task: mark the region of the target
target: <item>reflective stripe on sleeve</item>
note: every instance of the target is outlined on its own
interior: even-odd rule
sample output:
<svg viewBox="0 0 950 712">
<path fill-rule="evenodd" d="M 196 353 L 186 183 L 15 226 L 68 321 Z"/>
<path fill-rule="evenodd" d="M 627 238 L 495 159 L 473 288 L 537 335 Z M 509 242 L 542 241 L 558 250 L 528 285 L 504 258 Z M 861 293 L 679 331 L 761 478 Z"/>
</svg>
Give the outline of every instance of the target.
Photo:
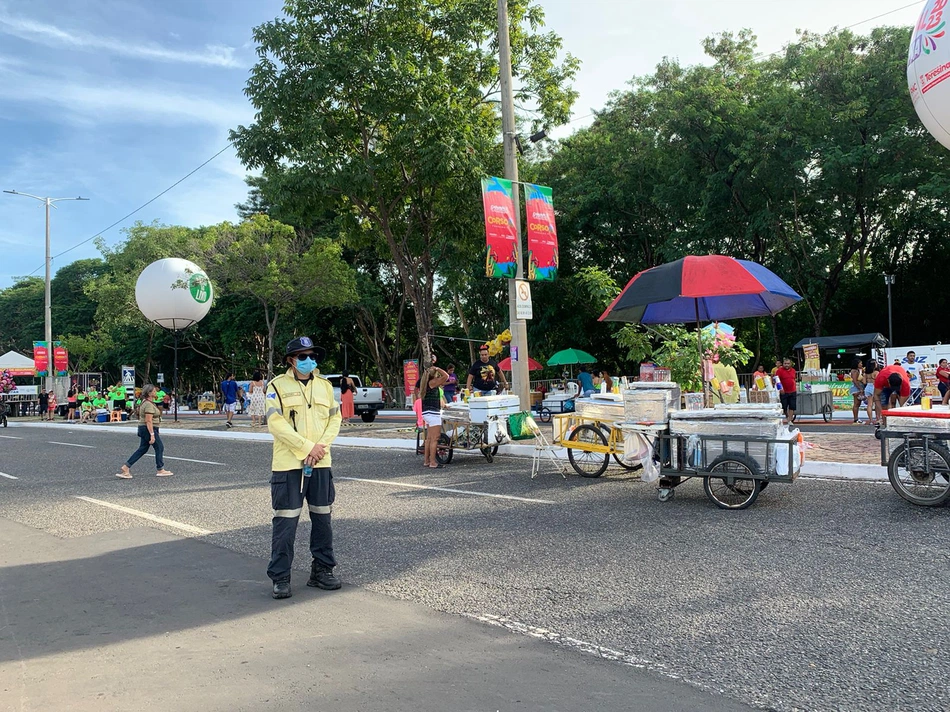
<svg viewBox="0 0 950 712">
<path fill-rule="evenodd" d="M 309 509 L 311 513 L 320 514 L 331 514 L 332 510 L 332 506 L 325 506 L 309 505 Z"/>
<path fill-rule="evenodd" d="M 331 417 L 340 411 L 340 407 L 333 407 L 329 412 L 329 416 L 331 416 Z"/>
<path fill-rule="evenodd" d="M 294 509 L 274 510 L 274 516 L 280 518 L 294 518 L 299 517 L 302 511 L 302 507 Z"/>
<path fill-rule="evenodd" d="M 280 414 L 281 412 L 279 408 L 274 407 L 270 407 L 266 412 L 265 415 L 265 419 L 269 419 L 270 416 L 274 414 Z"/>
</svg>

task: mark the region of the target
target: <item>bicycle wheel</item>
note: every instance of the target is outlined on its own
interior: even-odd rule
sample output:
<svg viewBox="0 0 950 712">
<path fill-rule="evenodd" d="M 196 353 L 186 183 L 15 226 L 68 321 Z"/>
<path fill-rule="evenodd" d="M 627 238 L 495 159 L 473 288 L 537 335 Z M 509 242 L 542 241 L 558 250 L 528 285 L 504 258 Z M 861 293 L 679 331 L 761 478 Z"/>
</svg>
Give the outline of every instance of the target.
<svg viewBox="0 0 950 712">
<path fill-rule="evenodd" d="M 632 471 L 642 468 L 642 464 L 630 465 L 623 462 L 619 453 L 614 452 L 613 457 L 615 461 L 621 468 Z M 611 432 L 611 428 L 601 423 L 600 427 L 609 441 Z"/>
<path fill-rule="evenodd" d="M 923 440 L 912 440 L 907 444 L 901 444 L 893 452 L 888 462 L 888 476 L 894 490 L 905 500 L 919 506 L 935 506 L 945 503 L 950 497 L 950 452 L 942 445 L 930 442 L 925 449 Z"/>
<path fill-rule="evenodd" d="M 703 478 L 703 484 L 707 497 L 722 509 L 740 510 L 749 507 L 756 499 L 761 489 L 760 481 L 752 476 L 758 472 L 758 467 L 754 460 L 743 453 L 731 453 L 727 452 L 715 459 L 709 469 L 710 476 Z"/>
<path fill-rule="evenodd" d="M 441 464 L 447 464 L 451 463 L 453 456 L 453 449 L 451 441 L 447 434 L 441 433 L 439 436 L 437 444 L 436 457 L 437 462 Z"/>
<path fill-rule="evenodd" d="M 579 425 L 571 434 L 568 441 L 575 441 L 590 446 L 602 447 L 605 452 L 592 452 L 573 448 L 568 444 L 568 458 L 576 472 L 584 477 L 593 478 L 600 477 L 608 467 L 609 461 L 609 455 L 606 451 L 607 441 L 602 431 L 598 428 L 589 424 Z"/>
</svg>

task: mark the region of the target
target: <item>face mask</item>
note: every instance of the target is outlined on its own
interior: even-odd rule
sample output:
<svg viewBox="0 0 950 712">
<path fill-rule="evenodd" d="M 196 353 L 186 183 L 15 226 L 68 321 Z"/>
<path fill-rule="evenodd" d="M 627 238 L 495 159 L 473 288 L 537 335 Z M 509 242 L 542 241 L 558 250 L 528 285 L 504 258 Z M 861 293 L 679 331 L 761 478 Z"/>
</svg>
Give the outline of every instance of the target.
<svg viewBox="0 0 950 712">
<path fill-rule="evenodd" d="M 296 361 L 296 370 L 302 374 L 309 374 L 315 370 L 318 365 L 316 361 L 311 358 Z"/>
</svg>

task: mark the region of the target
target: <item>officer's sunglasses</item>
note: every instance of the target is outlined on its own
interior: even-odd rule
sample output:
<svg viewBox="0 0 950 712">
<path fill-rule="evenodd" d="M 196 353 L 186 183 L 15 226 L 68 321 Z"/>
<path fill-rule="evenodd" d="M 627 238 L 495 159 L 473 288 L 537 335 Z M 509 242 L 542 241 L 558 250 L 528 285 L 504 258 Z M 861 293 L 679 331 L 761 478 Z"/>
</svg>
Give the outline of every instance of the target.
<svg viewBox="0 0 950 712">
<path fill-rule="evenodd" d="M 309 358 L 316 359 L 316 354 L 311 352 L 301 353 L 295 354 L 295 358 L 298 360 L 303 360 Z"/>
</svg>

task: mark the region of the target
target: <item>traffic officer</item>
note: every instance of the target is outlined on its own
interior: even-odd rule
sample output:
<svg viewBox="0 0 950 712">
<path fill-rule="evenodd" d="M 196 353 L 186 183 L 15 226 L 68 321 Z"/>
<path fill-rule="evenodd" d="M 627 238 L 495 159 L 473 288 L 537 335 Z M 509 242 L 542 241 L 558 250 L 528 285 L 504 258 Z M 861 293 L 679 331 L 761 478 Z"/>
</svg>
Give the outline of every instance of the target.
<svg viewBox="0 0 950 712">
<path fill-rule="evenodd" d="M 341 581 L 331 573 L 336 563 L 332 546 L 331 507 L 335 498 L 331 469 L 330 446 L 341 428 L 341 416 L 331 383 L 320 376 L 316 369 L 326 352 L 307 337 L 297 337 L 287 344 L 284 358 L 289 368 L 285 373 L 274 378 L 267 387 L 265 417 L 273 442 L 271 489 L 273 515 L 272 555 L 267 572 L 273 583 L 273 598 L 289 598 L 292 594 L 290 583 L 296 528 L 306 498 L 312 522 L 310 548 L 313 559 L 308 586 L 329 590 L 340 589 Z"/>
</svg>

